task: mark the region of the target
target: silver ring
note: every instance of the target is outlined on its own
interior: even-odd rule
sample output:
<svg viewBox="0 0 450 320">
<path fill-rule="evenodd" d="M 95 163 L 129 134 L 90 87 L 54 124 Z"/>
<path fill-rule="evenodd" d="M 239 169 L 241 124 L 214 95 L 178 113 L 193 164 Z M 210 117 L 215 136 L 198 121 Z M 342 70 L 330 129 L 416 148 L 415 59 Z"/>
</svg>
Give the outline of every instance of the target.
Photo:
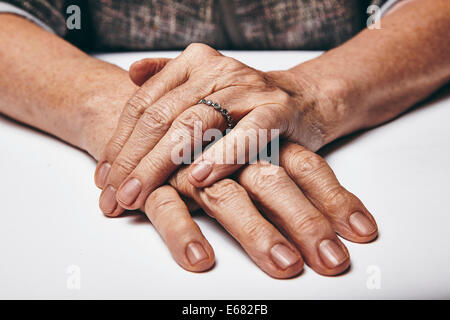
<svg viewBox="0 0 450 320">
<path fill-rule="evenodd" d="M 227 109 L 223 108 L 220 104 L 212 101 L 210 100 L 202 99 L 197 103 L 200 104 L 205 104 L 212 107 L 215 110 L 221 113 L 224 118 L 225 119 L 227 124 L 227 128 L 231 128 L 230 129 L 234 127 L 234 122 L 232 117 L 229 113 Z"/>
</svg>

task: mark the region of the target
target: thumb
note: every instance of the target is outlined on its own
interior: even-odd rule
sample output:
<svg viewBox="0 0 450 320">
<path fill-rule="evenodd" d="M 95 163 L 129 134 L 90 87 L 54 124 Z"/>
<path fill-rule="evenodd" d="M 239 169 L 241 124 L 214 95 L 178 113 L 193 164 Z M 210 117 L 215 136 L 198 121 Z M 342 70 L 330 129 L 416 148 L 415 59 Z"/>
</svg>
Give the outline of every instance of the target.
<svg viewBox="0 0 450 320">
<path fill-rule="evenodd" d="M 136 85 L 140 86 L 144 83 L 150 78 L 157 73 L 163 69 L 164 67 L 171 59 L 167 58 L 144 58 L 146 59 L 139 60 L 135 62 L 130 66 L 129 73 L 130 78 Z"/>
</svg>

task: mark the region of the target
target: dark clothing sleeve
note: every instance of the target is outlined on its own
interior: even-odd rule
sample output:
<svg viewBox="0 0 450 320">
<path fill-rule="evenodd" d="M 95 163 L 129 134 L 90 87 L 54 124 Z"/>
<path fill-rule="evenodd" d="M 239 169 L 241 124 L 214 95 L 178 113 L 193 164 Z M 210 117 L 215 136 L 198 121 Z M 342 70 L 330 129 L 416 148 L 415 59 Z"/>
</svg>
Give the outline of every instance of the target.
<svg viewBox="0 0 450 320">
<path fill-rule="evenodd" d="M 44 23 L 54 31 L 58 35 L 62 37 L 66 35 L 67 30 L 66 25 L 66 18 L 64 0 L 2 0 L 2 2 L 5 2 L 15 6 L 29 13 Z"/>
</svg>

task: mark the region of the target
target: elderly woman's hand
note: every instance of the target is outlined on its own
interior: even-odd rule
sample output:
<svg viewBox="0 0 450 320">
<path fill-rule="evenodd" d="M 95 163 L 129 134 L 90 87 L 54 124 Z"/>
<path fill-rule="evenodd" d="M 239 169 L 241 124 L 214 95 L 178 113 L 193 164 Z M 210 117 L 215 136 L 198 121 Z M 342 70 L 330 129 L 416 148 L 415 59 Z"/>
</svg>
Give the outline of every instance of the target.
<svg viewBox="0 0 450 320">
<path fill-rule="evenodd" d="M 339 274 L 347 268 L 350 262 L 347 250 L 335 233 L 353 242 L 369 242 L 377 236 L 377 227 L 373 218 L 360 200 L 340 185 L 331 169 L 320 156 L 296 144 L 284 142 L 280 150 L 280 167 L 259 162 L 242 168 L 232 179 L 221 180 L 206 188 L 197 188 L 188 182 L 189 168 L 185 167 L 177 171 L 169 180 L 170 184 L 158 188 L 150 194 L 143 208 L 151 221 L 166 243 L 174 258 L 183 268 L 192 271 L 203 271 L 209 269 L 214 263 L 214 253 L 211 247 L 190 215 L 188 208 L 177 193 L 181 193 L 186 199 L 192 199 L 220 223 L 232 234 L 259 267 L 273 277 L 286 278 L 297 274 L 302 270 L 303 260 L 319 273 L 327 275 Z M 168 60 L 152 60 L 136 64 L 131 70 L 131 76 L 135 82 L 140 84 L 159 71 Z M 113 197 L 112 193 L 107 195 Z"/>
<path fill-rule="evenodd" d="M 286 142 L 281 148 L 280 157 L 282 167 L 260 162 L 246 166 L 237 173 L 236 180 L 226 179 L 217 182 L 210 186 L 199 190 L 187 181 L 188 167 L 181 168 L 170 180 L 170 185 L 159 187 L 148 197 L 145 206 L 145 212 L 166 243 L 174 258 L 183 268 L 192 271 L 203 271 L 209 269 L 214 263 L 214 252 L 190 214 L 187 207 L 176 191 L 192 199 L 214 218 L 237 240 L 252 259 L 263 271 L 276 278 L 288 278 L 297 274 L 303 269 L 303 260 L 318 273 L 326 275 L 335 275 L 344 271 L 350 264 L 349 254 L 345 246 L 337 237 L 336 232 L 347 239 L 356 242 L 369 242 L 377 236 L 377 226 L 372 216 L 357 197 L 341 186 L 330 168 L 320 156 L 298 145 Z"/>
<path fill-rule="evenodd" d="M 269 140 L 279 137 L 301 144 L 314 151 L 324 144 L 322 126 L 323 121 L 322 106 L 318 101 L 317 87 L 312 79 L 306 78 L 301 82 L 288 71 L 272 72 L 258 71 L 205 45 L 193 43 L 177 58 L 168 62 L 164 60 L 152 60 L 144 69 L 153 68 L 159 72 L 146 81 L 126 105 L 115 133 L 105 149 L 96 172 L 96 184 L 104 190 L 100 201 L 102 210 L 107 214 L 117 215 L 104 209 L 114 207 L 115 198 L 122 208 L 136 209 L 142 206 L 150 193 L 165 182 L 180 164 L 171 160 L 174 150 L 192 150 L 196 125 L 201 124 L 201 133 L 212 128 L 225 129 L 227 125 L 226 117 L 212 107 L 198 103 L 201 98 L 220 103 L 237 123 L 236 127 L 199 157 L 190 168 L 188 178 L 191 183 L 198 187 L 204 187 L 230 175 L 256 154 L 245 141 L 252 135 L 258 140 L 260 151 Z M 108 196 L 117 191 L 117 197 Z"/>
</svg>

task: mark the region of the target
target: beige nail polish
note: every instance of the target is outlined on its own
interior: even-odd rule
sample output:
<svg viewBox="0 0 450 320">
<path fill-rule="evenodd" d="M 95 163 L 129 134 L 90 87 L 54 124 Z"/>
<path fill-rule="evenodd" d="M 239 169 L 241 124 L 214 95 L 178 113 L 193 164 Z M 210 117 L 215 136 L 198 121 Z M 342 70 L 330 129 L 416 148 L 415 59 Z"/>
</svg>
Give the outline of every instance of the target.
<svg viewBox="0 0 450 320">
<path fill-rule="evenodd" d="M 331 240 L 326 239 L 321 242 L 319 246 L 319 254 L 322 260 L 328 268 L 335 268 L 343 263 L 349 258 L 346 252 L 335 242 Z"/>
<path fill-rule="evenodd" d="M 100 198 L 100 209 L 104 212 L 102 213 L 108 214 L 112 213 L 116 208 L 117 206 L 116 195 L 116 191 L 114 187 L 110 185 L 103 190 L 103 191 Z"/>
<path fill-rule="evenodd" d="M 133 204 L 138 197 L 142 189 L 142 185 L 138 179 L 134 178 L 133 178 L 129 180 L 119 189 L 117 197 L 119 200 L 125 204 L 129 205 Z"/>
<path fill-rule="evenodd" d="M 376 229 L 375 225 L 371 222 L 367 216 L 360 212 L 354 212 L 349 218 L 349 223 L 351 227 L 358 235 L 363 236 L 368 236 L 372 234 L 376 231 Z"/>
<path fill-rule="evenodd" d="M 111 166 L 109 163 L 105 162 L 99 167 L 99 168 L 97 172 L 97 185 L 101 188 L 103 188 L 105 184 L 111 168 Z"/>
<path fill-rule="evenodd" d="M 202 181 L 206 179 L 208 177 L 212 170 L 212 165 L 210 162 L 206 161 L 202 161 L 197 164 L 194 165 L 194 167 L 191 172 L 191 176 L 196 180 L 198 181 Z"/>
<path fill-rule="evenodd" d="M 186 255 L 191 264 L 194 265 L 203 260 L 207 259 L 209 257 L 208 256 L 205 250 L 202 245 L 197 242 L 192 242 L 187 245 L 186 251 Z"/>
<path fill-rule="evenodd" d="M 276 244 L 271 248 L 270 253 L 272 259 L 280 268 L 284 270 L 293 265 L 299 261 L 299 257 L 287 247 L 284 245 L 280 244 Z"/>
</svg>

